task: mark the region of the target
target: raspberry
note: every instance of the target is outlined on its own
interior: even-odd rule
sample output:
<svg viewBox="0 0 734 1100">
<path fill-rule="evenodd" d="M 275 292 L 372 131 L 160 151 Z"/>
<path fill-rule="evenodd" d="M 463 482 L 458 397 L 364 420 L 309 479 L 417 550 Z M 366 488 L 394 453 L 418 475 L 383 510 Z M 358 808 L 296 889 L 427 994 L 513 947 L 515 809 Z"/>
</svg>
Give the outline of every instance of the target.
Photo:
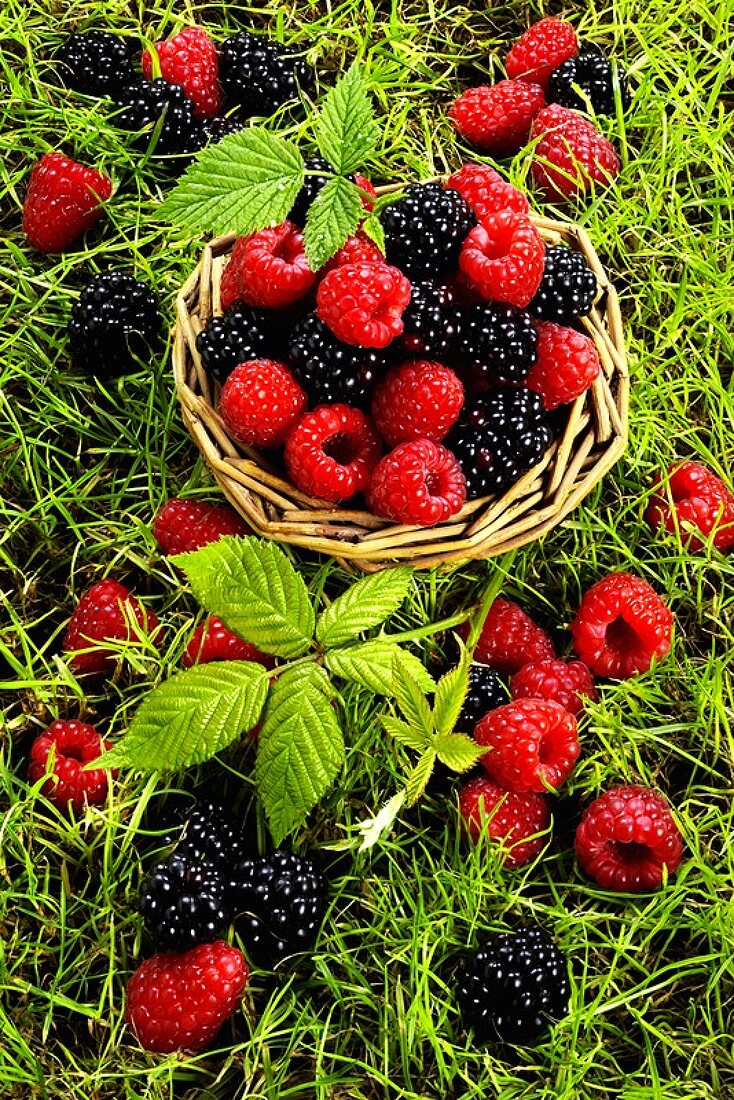
<svg viewBox="0 0 734 1100">
<path fill-rule="evenodd" d="M 583 709 L 585 699 L 596 700 L 597 694 L 593 677 L 587 666 L 580 661 L 571 661 L 567 663 L 559 660 L 547 659 L 528 663 L 511 677 L 510 688 L 513 699 L 529 698 L 550 700 L 557 703 L 576 717 Z"/>
<path fill-rule="evenodd" d="M 256 662 L 269 669 L 273 667 L 274 661 L 272 657 L 261 652 L 253 644 L 246 641 L 228 629 L 220 619 L 213 615 L 209 615 L 206 620 L 199 624 L 192 635 L 181 662 L 185 668 L 214 661 L 233 660 Z"/>
<path fill-rule="evenodd" d="M 589 108 L 596 114 L 612 115 L 616 114 L 615 87 L 619 89 L 620 103 L 623 111 L 628 108 L 630 100 L 625 71 L 622 66 L 612 63 L 597 46 L 589 46 L 581 50 L 577 57 L 568 59 L 555 69 L 548 80 L 547 95 L 548 103 L 557 103 L 564 107 L 586 112 Z"/>
<path fill-rule="evenodd" d="M 540 793 L 549 790 L 557 792 L 571 773 L 581 752 L 575 717 L 558 704 L 544 699 L 524 698 L 506 704 L 488 713 L 475 728 L 474 738 L 479 745 L 488 746 L 490 750 L 480 760 L 490 777 L 507 789 L 518 792 L 534 791 Z"/>
<path fill-rule="evenodd" d="M 467 141 L 480 150 L 499 157 L 512 155 L 517 152 L 527 143 L 533 119 L 546 104 L 542 88 L 536 84 L 510 80 L 501 80 L 493 85 L 485 85 L 468 89 L 454 101 L 449 111 L 449 117 L 454 127 Z"/>
<path fill-rule="evenodd" d="M 645 512 L 645 519 L 654 529 L 664 526 L 670 533 L 678 530 L 691 552 L 703 549 L 705 545 L 702 537 L 711 538 L 715 548 L 724 554 L 734 547 L 734 494 L 713 472 L 703 465 L 692 461 L 687 461 L 669 468 L 665 476 L 670 498 L 663 492 L 663 479 L 659 479 L 653 488 L 658 490 L 653 495 Z"/>
<path fill-rule="evenodd" d="M 459 328 L 459 311 L 456 301 L 457 296 L 453 287 L 424 282 L 412 284 L 411 299 L 403 314 L 404 331 L 400 341 L 407 354 L 442 360 L 456 353 Z"/>
<path fill-rule="evenodd" d="M 40 159 L 32 170 L 23 207 L 22 225 L 29 245 L 40 252 L 59 253 L 70 247 L 79 237 L 96 223 L 102 211 L 101 204 L 110 198 L 112 191 L 112 182 L 105 174 L 76 162 L 58 152 L 48 152 Z"/>
<path fill-rule="evenodd" d="M 502 675 L 512 675 L 526 664 L 533 661 L 555 659 L 555 650 L 550 637 L 514 602 L 497 596 L 491 607 L 479 637 L 474 654 L 475 660 L 489 666 Z M 468 635 L 469 627 L 465 624 L 459 632 L 465 639 Z"/>
<path fill-rule="evenodd" d="M 575 30 L 571 24 L 559 18 L 549 17 L 541 20 L 526 30 L 511 48 L 505 59 L 505 70 L 508 78 L 523 81 L 532 81 L 545 89 L 553 71 L 568 59 L 576 56 L 578 52 L 578 43 Z"/>
<path fill-rule="evenodd" d="M 523 383 L 536 360 L 538 336 L 536 327 L 528 313 L 507 305 L 497 305 L 489 303 L 479 303 L 464 310 L 461 314 L 459 348 L 470 374 L 472 386 L 480 391 L 494 386 L 499 382 Z"/>
<path fill-rule="evenodd" d="M 550 815 L 547 800 L 540 794 L 530 792 L 518 793 L 507 791 L 485 776 L 478 776 L 464 785 L 459 792 L 459 807 L 465 828 L 472 840 L 477 841 L 485 834 L 502 845 L 502 860 L 509 868 L 517 868 L 535 857 L 545 846 L 548 837 L 540 835 L 549 827 Z"/>
<path fill-rule="evenodd" d="M 338 339 L 348 344 L 373 348 L 384 348 L 403 331 L 402 313 L 410 300 L 410 283 L 398 268 L 382 264 L 360 264 L 344 265 L 328 273 L 320 283 L 317 293 L 317 313 Z"/>
<path fill-rule="evenodd" d="M 527 217 L 507 210 L 487 216 L 469 233 L 461 250 L 458 263 L 471 285 L 485 299 L 523 307 L 527 306 L 537 291 L 542 280 L 544 261 L 544 246 L 536 228 Z"/>
<path fill-rule="evenodd" d="M 335 268 L 353 264 L 367 264 L 384 263 L 384 257 L 378 246 L 365 235 L 362 231 L 358 230 L 356 234 L 348 238 L 345 243 L 326 264 L 322 270 L 326 273 Z"/>
<path fill-rule="evenodd" d="M 239 364 L 224 383 L 220 397 L 220 415 L 231 434 L 240 443 L 258 448 L 273 449 L 280 447 L 306 408 L 308 398 L 285 365 L 266 359 Z"/>
<path fill-rule="evenodd" d="M 375 379 L 384 371 L 385 355 L 382 351 L 345 344 L 336 338 L 325 323 L 314 313 L 310 313 L 296 323 L 289 340 L 287 357 L 296 378 L 306 391 L 312 404 L 327 404 L 342 403 L 361 408 L 368 405 Z"/>
<path fill-rule="evenodd" d="M 50 774 L 41 788 L 41 793 L 60 809 L 65 811 L 70 804 L 75 813 L 83 810 L 85 804 L 99 804 L 106 800 L 110 774 L 102 769 L 83 770 L 87 764 L 96 759 L 112 746 L 91 726 L 76 720 L 58 720 L 36 738 L 31 748 L 28 774 L 30 783 L 35 783 L 46 775 L 50 764 L 50 757 L 53 751 L 53 762 Z"/>
<path fill-rule="evenodd" d="M 601 367 L 599 356 L 593 341 L 587 336 L 572 329 L 549 322 L 541 322 L 537 324 L 538 333 L 537 360 L 526 378 L 527 388 L 541 395 L 545 409 L 550 411 L 577 398 L 587 390 L 600 373 Z"/>
<path fill-rule="evenodd" d="M 147 930 L 157 947 L 165 950 L 176 949 L 184 950 L 216 939 L 232 918 L 226 899 L 226 884 L 219 872 L 210 865 L 189 859 L 185 854 L 175 852 L 167 860 L 157 863 L 143 882 L 140 889 L 139 908 Z"/>
<path fill-rule="evenodd" d="M 457 723 L 457 728 L 465 730 L 474 727 L 485 714 L 509 701 L 507 690 L 497 672 L 485 665 L 475 662 L 470 665 L 469 674 L 469 686 L 460 717 Z"/>
<path fill-rule="evenodd" d="M 70 35 L 54 54 L 59 78 L 65 86 L 83 94 L 98 97 L 113 95 L 127 85 L 136 81 L 127 44 L 121 39 L 105 31 L 92 30 L 88 32 Z"/>
<path fill-rule="evenodd" d="M 323 188 L 334 175 L 334 169 L 324 157 L 314 156 L 306 159 L 305 166 L 307 172 L 304 183 L 288 216 L 289 220 L 303 228 L 305 225 L 308 209 L 318 196 Z M 362 200 L 364 208 L 370 211 L 373 207 L 376 193 L 370 181 L 359 175 L 352 175 L 351 180 L 365 192 Z M 379 261 L 383 259 L 382 254 L 377 249 Z"/>
<path fill-rule="evenodd" d="M 122 272 L 109 271 L 94 276 L 86 283 L 73 307 L 69 325 L 70 353 L 75 366 L 99 377 L 105 378 L 148 366 L 150 354 L 156 350 L 160 341 L 162 321 L 154 292 L 145 284 Z"/>
<path fill-rule="evenodd" d="M 380 455 L 381 448 L 379 439 L 370 421 L 362 412 L 343 404 L 323 405 L 305 414 L 297 424 L 287 439 L 284 456 L 290 479 L 303 492 L 320 499 L 335 502 L 347 499 L 366 488 Z"/>
<path fill-rule="evenodd" d="M 506 1043 L 524 1045 L 533 1043 L 548 1031 L 551 1023 L 567 1014 L 570 991 L 567 962 L 544 929 L 535 925 L 517 932 L 496 935 L 479 951 L 465 962 L 457 974 L 458 998 L 462 1017 L 466 1026 L 473 1029 L 478 1040 L 498 1039 Z"/>
<path fill-rule="evenodd" d="M 544 272 L 540 286 L 528 308 L 530 313 L 544 320 L 567 324 L 590 312 L 598 289 L 596 277 L 587 265 L 583 255 L 559 244 L 559 246 L 546 246 Z"/>
<path fill-rule="evenodd" d="M 428 526 L 442 522 L 460 511 L 466 497 L 465 479 L 453 454 L 441 445 L 427 440 L 422 439 L 400 444 L 377 464 L 367 494 L 368 505 L 375 514 L 398 523 Z"/>
<path fill-rule="evenodd" d="M 225 41 L 220 50 L 219 65 L 219 76 L 222 87 L 231 101 L 238 104 L 247 118 L 256 115 L 269 115 L 288 102 L 297 98 L 299 90 L 309 91 L 313 84 L 313 72 L 303 60 L 281 51 L 274 43 L 246 32 L 241 32 Z"/>
<path fill-rule="evenodd" d="M 663 883 L 664 869 L 668 876 L 675 873 L 682 859 L 683 845 L 681 835 L 663 796 L 642 786 L 620 786 L 607 791 L 586 809 L 576 833 L 575 848 L 579 863 L 588 876 L 604 889 L 636 893 L 659 889 Z"/>
<path fill-rule="evenodd" d="M 455 189 L 447 189 L 437 182 L 409 186 L 404 196 L 382 210 L 380 217 L 385 233 L 386 254 L 388 262 L 397 266 L 413 281 L 436 279 L 455 270 L 458 255 L 469 230 L 476 224 L 476 219 L 470 207 Z"/>
<path fill-rule="evenodd" d="M 662 660 L 671 646 L 673 615 L 650 585 L 638 576 L 628 573 L 610 574 L 596 583 L 584 594 L 578 612 L 570 627 L 577 653 L 595 675 L 623 679 L 648 671 L 654 659 Z"/>
<path fill-rule="evenodd" d="M 179 156 L 178 167 L 184 167 L 185 161 L 181 155 L 194 153 L 202 146 L 204 137 L 201 125 L 194 117 L 193 105 L 179 85 L 170 83 L 162 79 L 130 85 L 115 96 L 122 108 L 113 119 L 114 124 L 124 130 L 137 133 L 132 143 L 143 152 L 147 150 L 155 132 L 155 142 L 153 149 L 156 155 Z"/>
<path fill-rule="evenodd" d="M 379 431 L 389 446 L 422 438 L 437 442 L 442 440 L 458 417 L 464 402 L 463 386 L 454 372 L 441 364 L 424 360 L 409 360 L 390 370 L 376 388 L 372 403 L 372 416 Z"/>
<path fill-rule="evenodd" d="M 240 1004 L 248 977 L 248 966 L 241 952 L 222 940 L 211 944 L 203 944 L 183 953 L 158 954 L 144 961 L 128 982 L 125 1018 L 144 1049 L 162 1053 L 181 1051 L 196 1052 L 207 1048 L 224 1022 Z"/>
<path fill-rule="evenodd" d="M 70 654 L 69 663 L 76 673 L 111 674 L 116 669 L 117 653 L 104 645 L 104 641 L 131 642 L 137 639 L 139 632 L 146 633 L 154 643 L 159 635 L 157 616 L 150 610 L 145 610 L 126 587 L 110 577 L 91 586 L 82 596 L 69 622 L 63 641 L 63 652 Z M 132 624 L 134 619 L 137 629 Z"/>
<path fill-rule="evenodd" d="M 212 317 L 204 330 L 197 335 L 196 346 L 203 363 L 213 378 L 223 384 L 238 364 L 262 357 L 275 343 L 271 313 L 253 308 L 240 301 L 235 301 L 223 316 Z"/>
<path fill-rule="evenodd" d="M 274 228 L 262 230 L 237 240 L 222 276 L 220 289 L 222 310 L 227 310 L 238 299 L 252 306 L 279 309 L 289 305 L 303 297 L 312 288 L 316 277 L 309 267 L 304 250 L 303 234 L 287 220 Z"/>
<path fill-rule="evenodd" d="M 249 531 L 241 517 L 229 506 L 216 506 L 201 501 L 172 498 L 161 507 L 154 518 L 152 529 L 157 543 L 164 554 L 171 556 L 196 550 L 226 535 L 245 535 Z"/>
<path fill-rule="evenodd" d="M 194 115 L 198 118 L 214 117 L 221 111 L 222 95 L 218 80 L 218 64 L 215 44 L 203 29 L 195 26 L 187 26 L 169 40 L 154 43 L 152 49 L 157 52 L 161 77 L 170 83 L 179 85 L 194 106 Z M 146 79 L 151 79 L 153 72 L 151 50 L 144 50 L 142 57 L 142 71 Z"/>
<path fill-rule="evenodd" d="M 542 110 L 534 121 L 531 136 L 536 141 L 531 168 L 533 179 L 549 199 L 564 201 L 580 197 L 595 184 L 602 188 L 608 186 L 619 171 L 620 165 L 613 146 L 588 119 L 576 112 L 557 105 L 552 105 Z"/>
<path fill-rule="evenodd" d="M 467 163 L 447 180 L 446 187 L 457 190 L 467 202 L 477 217 L 481 220 L 489 214 L 493 214 L 503 210 L 511 210 L 517 213 L 528 215 L 530 207 L 527 197 L 505 180 L 491 167 L 481 164 Z"/>
</svg>

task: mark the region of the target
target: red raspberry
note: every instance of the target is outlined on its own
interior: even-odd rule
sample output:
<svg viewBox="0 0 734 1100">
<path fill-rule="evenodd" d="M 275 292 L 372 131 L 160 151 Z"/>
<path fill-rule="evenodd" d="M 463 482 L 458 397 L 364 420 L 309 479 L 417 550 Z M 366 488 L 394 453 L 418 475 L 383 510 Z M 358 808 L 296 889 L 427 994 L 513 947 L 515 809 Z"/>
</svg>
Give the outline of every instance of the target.
<svg viewBox="0 0 734 1100">
<path fill-rule="evenodd" d="M 522 307 L 527 306 L 537 291 L 543 278 L 545 249 L 537 230 L 528 217 L 508 210 L 485 216 L 481 223 L 470 231 L 462 247 L 459 259 L 460 269 L 468 278 L 470 284 L 484 299 Z"/>
<path fill-rule="evenodd" d="M 303 297 L 313 286 L 316 276 L 309 266 L 305 254 L 302 232 L 291 222 L 286 221 L 273 228 L 262 230 L 237 240 L 222 275 L 220 290 L 222 311 L 226 311 L 235 301 L 240 300 L 252 306 L 276 309 L 286 307 Z"/>
<path fill-rule="evenodd" d="M 475 842 L 484 834 L 501 844 L 503 861 L 509 868 L 516 868 L 530 861 L 544 848 L 548 838 L 542 835 L 548 828 L 550 817 L 548 802 L 542 794 L 532 792 L 518 793 L 505 790 L 486 776 L 478 776 L 467 783 L 459 790 L 459 807 L 466 831 Z"/>
<path fill-rule="evenodd" d="M 344 245 L 323 268 L 324 273 L 347 265 L 368 263 L 372 264 L 376 263 L 384 264 L 384 257 L 378 246 L 360 230 L 354 235 L 349 237 Z"/>
<path fill-rule="evenodd" d="M 513 601 L 498 597 L 494 601 L 487 616 L 475 649 L 474 660 L 489 666 L 502 675 L 510 675 L 517 672 L 525 665 L 531 662 L 555 659 L 555 649 L 551 638 Z M 468 636 L 470 625 L 466 624 L 459 631 L 465 641 Z"/>
<path fill-rule="evenodd" d="M 52 253 L 62 252 L 97 221 L 101 213 L 101 203 L 107 201 L 112 193 L 112 182 L 107 176 L 96 170 L 80 164 L 58 152 L 48 152 L 39 160 L 32 171 L 23 208 L 23 230 L 31 247 L 41 252 Z"/>
<path fill-rule="evenodd" d="M 218 64 L 215 44 L 203 29 L 195 26 L 187 26 L 171 39 L 152 44 L 159 58 L 160 74 L 164 80 L 181 86 L 185 94 L 194 106 L 194 115 L 199 118 L 209 118 L 218 115 L 222 106 L 222 94 L 218 79 Z M 154 77 L 151 50 L 144 50 L 142 57 L 142 71 L 147 80 Z"/>
<path fill-rule="evenodd" d="M 534 118 L 546 104 L 543 89 L 536 84 L 510 80 L 502 80 L 495 84 L 470 88 L 456 99 L 449 110 L 449 117 L 454 127 L 466 140 L 479 149 L 497 156 L 513 155 L 527 143 Z"/>
<path fill-rule="evenodd" d="M 390 370 L 376 388 L 372 404 L 372 415 L 378 429 L 391 448 L 399 443 L 422 438 L 438 443 L 443 439 L 457 419 L 464 403 L 464 388 L 455 372 L 439 363 L 422 360 L 409 360 Z"/>
<path fill-rule="evenodd" d="M 399 269 L 385 264 L 360 263 L 342 266 L 328 273 L 320 283 L 317 293 L 317 314 L 339 340 L 351 345 L 379 348 L 385 347 L 403 332 L 402 314 L 410 300 L 410 283 Z"/>
<path fill-rule="evenodd" d="M 466 483 L 461 467 L 453 454 L 441 445 L 424 439 L 400 444 L 380 461 L 375 469 L 367 494 L 368 505 L 374 514 L 399 523 L 429 526 L 442 522 L 461 510 L 466 497 Z"/>
<path fill-rule="evenodd" d="M 528 698 L 553 700 L 576 717 L 583 709 L 585 699 L 596 700 L 597 694 L 592 674 L 584 663 L 579 661 L 542 660 L 528 663 L 511 677 L 510 686 L 513 699 Z"/>
<path fill-rule="evenodd" d="M 46 775 L 50 755 L 53 749 L 54 759 L 51 774 L 41 788 L 41 792 L 63 811 L 71 804 L 74 811 L 81 812 L 85 803 L 98 804 L 106 800 L 108 788 L 108 774 L 104 769 L 83 770 L 86 764 L 96 759 L 111 747 L 92 726 L 75 720 L 57 720 L 35 740 L 30 752 L 29 781 L 35 783 Z"/>
<path fill-rule="evenodd" d="M 352 178 L 355 184 L 363 193 L 361 200 L 364 208 L 370 213 L 373 209 L 378 196 L 373 185 L 369 179 L 357 173 Z"/>
<path fill-rule="evenodd" d="M 678 530 L 691 551 L 704 549 L 703 539 L 692 533 L 692 529 L 708 539 L 713 534 L 712 544 L 723 553 L 734 548 L 734 495 L 721 479 L 705 466 L 692 460 L 670 467 L 665 477 L 672 504 L 663 490 L 663 478 L 656 482 L 657 493 L 653 495 L 645 514 L 646 521 L 655 529 L 662 525 L 670 532 Z"/>
<path fill-rule="evenodd" d="M 247 963 L 239 950 L 220 940 L 210 944 L 204 944 L 182 953 L 157 954 L 144 961 L 131 978 L 127 987 L 126 1019 L 144 1049 L 162 1053 L 181 1051 L 197 1052 L 207 1047 L 223 1023 L 240 1004 L 249 974 Z"/>
<path fill-rule="evenodd" d="M 247 534 L 249 529 L 242 518 L 232 509 L 226 506 L 217 506 L 194 500 L 172 498 L 159 509 L 153 521 L 153 534 L 162 552 L 170 556 L 196 550 L 226 535 L 242 536 Z"/>
<path fill-rule="evenodd" d="M 213 615 L 209 615 L 206 620 L 199 624 L 192 635 L 182 659 L 182 663 L 185 668 L 215 661 L 236 660 L 255 662 L 270 670 L 274 665 L 274 659 L 258 650 L 253 644 L 244 640 L 228 629 L 220 619 Z"/>
<path fill-rule="evenodd" d="M 475 727 L 474 736 L 477 743 L 490 749 L 480 761 L 491 778 L 509 790 L 519 792 L 533 791 L 541 793 L 549 789 L 557 791 L 569 776 L 581 752 L 575 717 L 555 702 L 538 699 L 521 699 L 506 704 L 489 712 Z"/>
<path fill-rule="evenodd" d="M 102 644 L 106 641 L 127 642 L 135 640 L 139 631 L 148 634 L 154 642 L 159 635 L 159 622 L 153 611 L 144 609 L 127 588 L 112 578 L 108 578 L 95 584 L 84 593 L 71 617 L 63 641 L 63 651 L 71 655 L 69 663 L 76 673 L 113 673 L 117 659 L 116 653 Z M 133 619 L 137 625 L 138 632 L 133 625 Z"/>
<path fill-rule="evenodd" d="M 620 165 L 614 147 L 596 128 L 591 121 L 576 111 L 555 104 L 542 110 L 533 123 L 531 138 L 536 139 L 531 170 L 534 181 L 542 188 L 548 198 L 563 201 L 580 197 L 595 184 L 605 188 L 619 172 Z"/>
<path fill-rule="evenodd" d="M 576 833 L 575 844 L 577 858 L 585 873 L 604 889 L 628 892 L 643 892 L 660 888 L 663 882 L 663 867 L 670 876 L 677 870 L 683 856 L 683 842 L 666 800 L 659 794 L 642 786 L 620 786 L 607 791 L 586 809 Z"/>
<path fill-rule="evenodd" d="M 673 616 L 662 600 L 648 583 L 638 576 L 628 573 L 610 574 L 596 583 L 584 594 L 578 612 L 570 627 L 577 653 L 595 675 L 624 679 L 648 670 L 654 658 L 660 659 L 666 655 L 671 645 Z"/>
<path fill-rule="evenodd" d="M 566 60 L 578 55 L 578 41 L 574 27 L 570 23 L 555 17 L 549 17 L 541 20 L 526 30 L 511 48 L 505 59 L 505 70 L 508 77 L 515 80 L 532 81 L 545 89 L 552 72 Z"/>
<path fill-rule="evenodd" d="M 504 210 L 510 210 L 527 215 L 530 209 L 527 197 L 520 191 L 505 180 L 491 167 L 479 164 L 467 163 L 447 180 L 446 186 L 459 192 L 480 220 L 491 214 Z"/>
<path fill-rule="evenodd" d="M 262 359 L 239 364 L 227 379 L 220 394 L 220 413 L 225 424 L 234 438 L 242 444 L 267 449 L 280 448 L 306 407 L 308 398 L 286 366 L 272 360 Z"/>
<path fill-rule="evenodd" d="M 370 420 L 360 411 L 343 404 L 319 406 L 302 417 L 287 439 L 284 457 L 291 481 L 303 492 L 327 501 L 337 502 L 347 499 L 366 488 L 380 456 L 381 444 Z"/>
<path fill-rule="evenodd" d="M 577 398 L 587 390 L 599 374 L 601 369 L 599 356 L 593 341 L 589 337 L 570 328 L 550 322 L 536 321 L 538 333 L 537 358 L 526 379 L 526 387 L 542 396 L 545 408 L 550 411 Z"/>
</svg>

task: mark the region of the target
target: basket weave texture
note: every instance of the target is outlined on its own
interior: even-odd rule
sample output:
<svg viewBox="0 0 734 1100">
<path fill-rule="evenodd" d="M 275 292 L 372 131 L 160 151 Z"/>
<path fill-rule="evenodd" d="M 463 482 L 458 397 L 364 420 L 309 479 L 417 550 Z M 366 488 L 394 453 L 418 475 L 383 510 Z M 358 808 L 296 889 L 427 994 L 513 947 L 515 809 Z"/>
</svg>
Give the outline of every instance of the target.
<svg viewBox="0 0 734 1100">
<path fill-rule="evenodd" d="M 230 234 L 210 241 L 198 265 L 178 294 L 173 357 L 175 384 L 184 422 L 218 484 L 232 504 L 258 535 L 323 553 L 369 572 L 406 562 L 420 569 L 493 556 L 530 542 L 550 531 L 582 501 L 623 453 L 627 438 L 629 381 L 618 298 L 583 227 L 531 215 L 545 244 L 566 243 L 583 254 L 597 278 L 599 290 L 593 309 L 581 322 L 598 349 L 603 370 L 590 389 L 569 406 L 565 430 L 546 452 L 540 463 L 500 496 L 467 501 L 461 511 L 444 523 L 428 528 L 395 524 L 363 511 L 337 506 L 306 496 L 287 481 L 267 456 L 236 443 L 229 435 L 217 411 L 218 385 L 209 378 L 196 349 L 196 337 L 212 316 L 221 313 L 219 289 L 222 272 L 236 237 Z"/>
</svg>

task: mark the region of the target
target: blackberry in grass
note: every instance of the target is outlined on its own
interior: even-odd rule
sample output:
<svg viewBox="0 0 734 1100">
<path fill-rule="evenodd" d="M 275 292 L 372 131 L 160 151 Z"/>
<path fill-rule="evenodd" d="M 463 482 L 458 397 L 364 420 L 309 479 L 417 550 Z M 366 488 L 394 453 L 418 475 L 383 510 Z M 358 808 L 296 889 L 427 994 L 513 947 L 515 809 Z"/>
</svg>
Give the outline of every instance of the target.
<svg viewBox="0 0 734 1100">
<path fill-rule="evenodd" d="M 402 198 L 385 208 L 380 216 L 385 233 L 387 263 L 398 267 L 413 281 L 436 279 L 456 269 L 460 250 L 468 233 L 477 223 L 474 213 L 458 192 L 436 183 L 412 184 Z"/>
<path fill-rule="evenodd" d="M 469 671 L 469 688 L 457 727 L 469 733 L 479 721 L 490 711 L 510 701 L 510 696 L 498 673 L 485 664 L 471 663 Z"/>
<path fill-rule="evenodd" d="M 204 132 L 201 124 L 194 118 L 193 105 L 180 86 L 160 79 L 128 86 L 115 96 L 122 109 L 113 119 L 114 124 L 120 128 L 131 132 L 143 131 L 135 137 L 135 144 L 144 151 L 148 148 L 153 130 L 162 118 L 161 127 L 153 151 L 159 155 L 187 154 L 196 152 L 204 143 Z"/>
<path fill-rule="evenodd" d="M 100 97 L 109 95 L 113 96 L 126 86 L 135 83 L 136 77 L 131 63 L 129 50 L 125 41 L 106 31 L 93 30 L 70 35 L 54 55 L 58 77 L 65 86 L 86 95 Z"/>
<path fill-rule="evenodd" d="M 522 383 L 535 362 L 538 336 L 534 323 L 528 312 L 508 305 L 489 303 L 481 303 L 467 308 L 461 313 L 459 347 L 470 373 L 470 382 L 474 388 L 481 390 L 499 381 Z"/>
<path fill-rule="evenodd" d="M 410 302 L 403 314 L 404 331 L 400 342 L 409 355 L 424 358 L 434 358 L 441 362 L 452 359 L 456 354 L 459 331 L 459 311 L 456 303 L 456 293 L 452 287 L 435 284 L 431 282 L 421 282 L 412 284 Z"/>
<path fill-rule="evenodd" d="M 249 852 L 249 846 L 243 832 L 219 803 L 211 801 L 201 801 L 186 816 L 184 828 L 176 848 L 176 852 L 195 862 L 209 864 L 222 871 L 228 868 L 233 861 L 244 858 Z"/>
<path fill-rule="evenodd" d="M 215 117 L 203 121 L 201 127 L 202 139 L 204 143 L 217 143 L 230 134 L 238 132 L 246 126 L 244 121 L 229 117 Z"/>
<path fill-rule="evenodd" d="M 313 85 L 313 71 L 304 61 L 280 50 L 270 41 L 243 31 L 224 42 L 219 54 L 219 77 L 221 85 L 230 101 L 239 105 L 246 117 L 257 115 L 269 115 L 289 101 L 297 98 L 299 90 L 309 91 Z"/>
<path fill-rule="evenodd" d="M 151 350 L 155 350 L 160 336 L 162 320 L 153 291 L 130 275 L 119 272 L 107 272 L 95 276 L 85 285 L 72 309 L 69 331 L 71 356 L 75 365 L 101 378 L 137 369 L 148 361 Z"/>
<path fill-rule="evenodd" d="M 346 344 L 338 340 L 326 325 L 315 313 L 310 313 L 295 325 L 288 346 L 287 359 L 295 376 L 308 394 L 311 405 L 342 403 L 362 408 L 368 405 L 374 383 L 384 372 L 387 361 L 386 352 Z"/>
<path fill-rule="evenodd" d="M 230 911 L 226 898 L 226 884 L 221 874 L 210 864 L 200 862 L 183 853 L 176 852 L 166 860 L 156 864 L 141 886 L 139 906 L 146 927 L 157 947 L 166 950 L 186 950 L 199 944 L 216 940 L 230 920 Z"/>
<path fill-rule="evenodd" d="M 547 102 L 588 113 L 590 106 L 595 114 L 612 115 L 616 114 L 615 97 L 615 82 L 618 83 L 622 110 L 628 109 L 630 101 L 625 69 L 617 63 L 613 64 L 597 46 L 587 46 L 578 55 L 563 62 L 550 76 L 547 91 Z"/>
<path fill-rule="evenodd" d="M 197 335 L 196 345 L 205 367 L 218 382 L 223 383 L 238 364 L 251 360 L 267 357 L 273 346 L 272 318 L 266 311 L 256 309 L 238 301 L 233 304 L 223 316 L 212 317 L 203 331 Z"/>
<path fill-rule="evenodd" d="M 541 319 L 567 325 L 590 312 L 597 292 L 597 279 L 587 264 L 582 254 L 563 246 L 546 246 L 544 274 L 540 287 L 528 307 L 529 313 Z"/>
</svg>

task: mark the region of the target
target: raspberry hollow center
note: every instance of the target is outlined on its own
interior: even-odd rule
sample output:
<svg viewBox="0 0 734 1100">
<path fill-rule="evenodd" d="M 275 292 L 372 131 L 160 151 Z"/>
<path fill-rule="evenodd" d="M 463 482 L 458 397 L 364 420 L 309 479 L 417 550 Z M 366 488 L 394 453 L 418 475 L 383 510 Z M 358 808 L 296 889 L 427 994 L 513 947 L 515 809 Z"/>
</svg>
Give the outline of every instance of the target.
<svg viewBox="0 0 734 1100">
<path fill-rule="evenodd" d="M 628 842 L 614 841 L 610 843 L 611 852 L 616 860 L 627 865 L 636 865 L 649 859 L 652 853 L 650 849 L 647 845 L 637 842 L 632 841 Z"/>
<path fill-rule="evenodd" d="M 607 644 L 619 652 L 635 651 L 640 646 L 640 638 L 636 631 L 620 614 L 607 628 L 606 637 Z"/>
<path fill-rule="evenodd" d="M 351 436 L 344 432 L 338 432 L 323 442 L 323 451 L 326 456 L 332 458 L 336 463 L 346 466 L 353 462 L 357 456 L 358 452 L 358 446 L 355 440 Z"/>
</svg>

